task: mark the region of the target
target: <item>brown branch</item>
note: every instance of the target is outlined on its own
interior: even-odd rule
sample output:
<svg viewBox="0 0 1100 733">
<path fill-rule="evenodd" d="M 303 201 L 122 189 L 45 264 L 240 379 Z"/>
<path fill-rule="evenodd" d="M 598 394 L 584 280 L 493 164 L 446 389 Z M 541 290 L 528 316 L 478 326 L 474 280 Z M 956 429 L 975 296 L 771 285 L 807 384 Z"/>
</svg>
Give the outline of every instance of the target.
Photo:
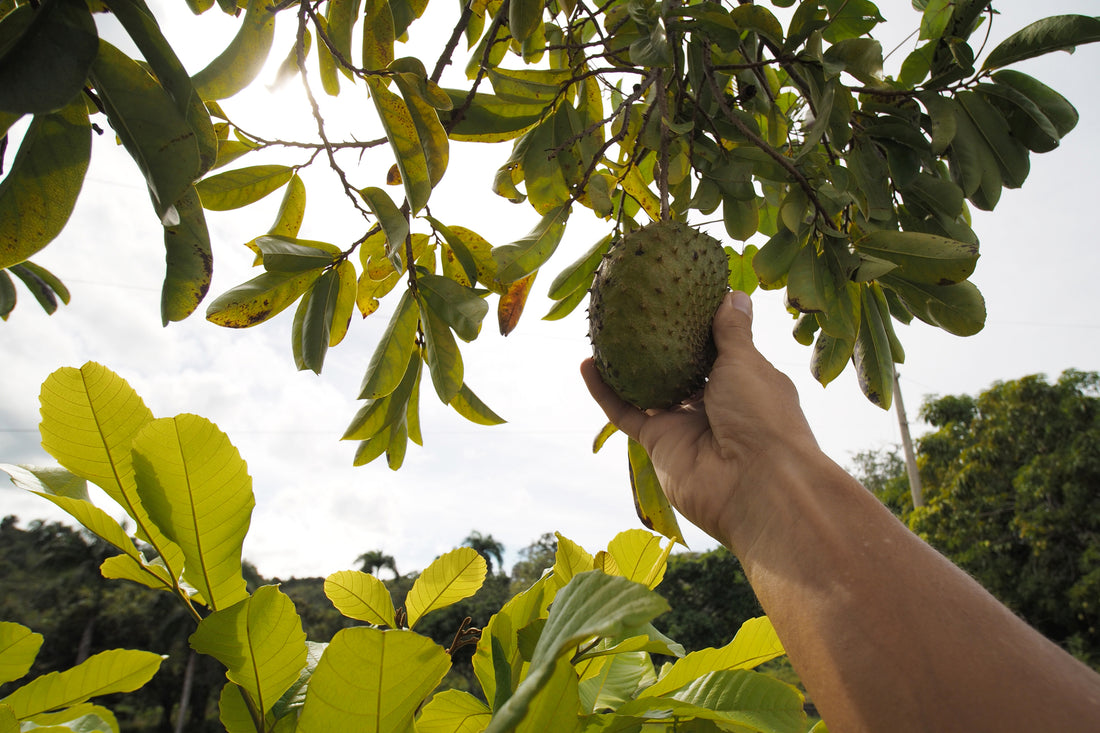
<svg viewBox="0 0 1100 733">
<path fill-rule="evenodd" d="M 453 54 L 461 37 L 467 28 L 472 15 L 473 0 L 467 0 L 449 39 L 436 63 L 430 78 L 433 82 L 438 83 L 446 66 L 451 65 Z"/>
</svg>

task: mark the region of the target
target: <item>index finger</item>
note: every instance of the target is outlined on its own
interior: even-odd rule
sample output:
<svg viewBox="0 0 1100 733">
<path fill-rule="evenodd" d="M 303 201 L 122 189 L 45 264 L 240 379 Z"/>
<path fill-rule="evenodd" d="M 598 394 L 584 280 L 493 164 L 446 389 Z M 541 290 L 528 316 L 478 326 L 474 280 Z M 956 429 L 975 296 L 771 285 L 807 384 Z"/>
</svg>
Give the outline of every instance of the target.
<svg viewBox="0 0 1100 733">
<path fill-rule="evenodd" d="M 595 365 L 594 361 L 591 357 L 584 360 L 581 364 L 581 374 L 591 394 L 612 423 L 631 438 L 638 440 L 644 423 L 648 416 L 637 408 L 621 399 L 602 379 Z"/>
</svg>

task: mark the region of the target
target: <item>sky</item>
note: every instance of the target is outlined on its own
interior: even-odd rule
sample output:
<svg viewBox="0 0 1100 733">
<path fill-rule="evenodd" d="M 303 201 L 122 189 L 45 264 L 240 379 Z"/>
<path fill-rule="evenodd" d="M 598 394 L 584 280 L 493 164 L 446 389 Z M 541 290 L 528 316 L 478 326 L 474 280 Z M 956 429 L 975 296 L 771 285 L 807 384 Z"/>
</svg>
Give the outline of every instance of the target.
<svg viewBox="0 0 1100 733">
<path fill-rule="evenodd" d="M 461 347 L 468 385 L 508 423 L 495 427 L 474 426 L 422 389 L 423 448 L 411 444 L 402 469 L 390 472 L 383 460 L 353 468 L 355 442 L 338 440 L 360 404 L 354 397 L 395 299 L 366 319 L 355 318 L 346 340 L 328 353 L 322 375 L 295 371 L 290 346 L 291 308 L 268 323 L 246 330 L 223 329 L 202 318 L 211 298 L 256 275 L 245 242 L 265 232 L 275 217 L 279 194 L 236 212 L 207 212 L 215 256 L 215 274 L 210 294 L 193 317 L 162 329 L 158 312 L 163 263 L 162 233 L 139 174 L 129 157 L 105 135 L 94 141 L 92 162 L 77 209 L 61 237 L 32 259 L 58 275 L 72 291 L 72 303 L 47 317 L 20 284 L 19 304 L 0 331 L 0 463 L 53 465 L 38 444 L 38 388 L 53 370 L 97 360 L 126 379 L 158 417 L 194 412 L 215 422 L 230 438 L 248 464 L 257 501 L 243 555 L 266 577 L 321 576 L 354 566 L 357 555 L 377 548 L 395 557 L 401 573 L 418 570 L 476 530 L 505 544 L 507 565 L 543 533 L 558 531 L 594 552 L 620 531 L 640 526 L 631 501 L 624 436 L 616 436 L 595 456 L 590 445 L 606 420 L 579 380 L 578 363 L 590 353 L 583 305 L 563 321 L 540 321 L 552 303 L 544 296 L 553 276 L 607 232 L 607 225 L 580 211 L 571 219 L 564 242 L 536 283 L 517 329 L 500 337 L 494 320 L 495 298 L 479 339 Z M 1100 313 L 1092 301 L 1100 268 L 1094 171 L 1100 170 L 1100 103 L 1094 95 L 1100 48 L 1089 46 L 1015 66 L 1062 92 L 1078 109 L 1082 121 L 1055 152 L 1032 156 L 1031 174 L 1021 190 L 1006 190 L 995 212 L 973 214 L 982 252 L 973 279 L 985 296 L 989 317 L 980 334 L 960 339 L 919 322 L 896 326 L 908 356 L 898 369 L 913 434 L 927 431 L 916 415 L 927 396 L 980 392 L 996 382 L 1039 373 L 1054 379 L 1065 369 L 1100 370 Z M 805 411 L 824 451 L 845 467 L 859 451 L 892 448 L 901 441 L 896 413 L 873 406 L 860 393 L 852 367 L 824 389 L 809 374 L 810 349 L 794 342 L 780 292 L 756 291 L 754 339 L 761 352 L 796 382 Z M 490 193 L 493 172 L 507 158 L 511 145 L 452 144 L 449 171 L 429 203 L 437 219 L 473 229 L 497 245 L 525 235 L 538 219 L 529 205 L 513 205 Z M 291 42 L 289 23 L 282 23 L 270 62 L 252 89 L 222 104 L 240 126 L 274 137 L 312 125 L 297 98 L 267 89 Z M 337 242 L 353 241 L 364 231 L 323 162 L 306 171 L 309 201 L 300 237 Z M 192 74 L 219 51 L 235 31 L 211 12 L 195 20 L 180 3 L 150 2 Z M 989 45 L 1042 15 L 1095 12 L 1095 3 L 1083 0 L 1041 2 L 1000 2 Z M 0 512 L 23 520 L 65 518 L 51 503 L 0 481 Z M 907 0 L 882 0 L 884 48 L 901 42 L 918 21 Z M 358 185 L 378 185 L 393 159 L 381 148 L 350 162 Z M 359 108 L 326 105 L 325 119 L 336 129 L 345 124 L 369 140 Z M 680 520 L 691 550 L 712 550 L 715 542 Z M 887 64 L 901 63 L 906 45 Z M 245 157 L 240 165 L 273 161 Z"/>
</svg>

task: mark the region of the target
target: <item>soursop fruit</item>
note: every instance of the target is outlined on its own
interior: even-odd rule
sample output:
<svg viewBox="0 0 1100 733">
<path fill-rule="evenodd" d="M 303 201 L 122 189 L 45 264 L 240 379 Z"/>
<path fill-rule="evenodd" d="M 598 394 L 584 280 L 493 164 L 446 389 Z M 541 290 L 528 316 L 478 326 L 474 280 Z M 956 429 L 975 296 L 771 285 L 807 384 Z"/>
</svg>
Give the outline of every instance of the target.
<svg viewBox="0 0 1100 733">
<path fill-rule="evenodd" d="M 597 270 L 590 293 L 589 330 L 596 365 L 604 381 L 624 399 L 641 408 L 668 408 L 694 395 L 704 384 L 716 355 L 712 332 L 713 316 L 728 289 L 728 259 L 719 241 L 680 222 L 660 221 L 629 233 L 614 242 Z"/>
</svg>

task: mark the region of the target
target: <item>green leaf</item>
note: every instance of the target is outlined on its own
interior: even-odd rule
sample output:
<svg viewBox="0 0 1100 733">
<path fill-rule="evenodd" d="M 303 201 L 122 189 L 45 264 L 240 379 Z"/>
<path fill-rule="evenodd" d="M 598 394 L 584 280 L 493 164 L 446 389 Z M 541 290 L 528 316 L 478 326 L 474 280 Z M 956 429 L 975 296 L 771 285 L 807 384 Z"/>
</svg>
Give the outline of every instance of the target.
<svg viewBox="0 0 1100 733">
<path fill-rule="evenodd" d="M 377 219 L 385 236 L 387 244 L 386 251 L 396 270 L 400 271 L 404 269 L 405 242 L 409 234 L 409 221 L 407 215 L 402 212 L 383 189 L 375 187 L 366 187 L 359 192 L 362 197 Z"/>
<path fill-rule="evenodd" d="M 472 422 L 482 425 L 493 425 L 502 424 L 507 422 L 494 412 L 464 383 L 457 394 L 449 404 L 462 416 Z"/>
<path fill-rule="evenodd" d="M 0 684 L 10 682 L 18 679 L 29 672 L 43 642 L 44 638 L 41 634 L 35 633 L 28 628 L 17 623 L 5 621 L 0 621 Z"/>
<path fill-rule="evenodd" d="M 861 313 L 859 331 L 854 346 L 853 359 L 859 384 L 865 396 L 874 404 L 884 409 L 888 409 L 892 403 L 893 365 L 891 345 L 886 333 L 881 314 L 875 302 L 870 287 L 864 285 L 860 291 Z"/>
<path fill-rule="evenodd" d="M 225 211 L 243 207 L 258 201 L 287 184 L 295 173 L 294 169 L 283 165 L 269 164 L 248 167 L 224 172 L 205 178 L 196 185 L 203 207 L 210 210 Z"/>
<path fill-rule="evenodd" d="M 413 394 L 420 375 L 421 358 L 419 351 L 411 352 L 399 385 L 387 395 L 374 399 L 370 399 L 357 413 L 341 439 L 368 440 L 404 418 L 406 407 Z"/>
<path fill-rule="evenodd" d="M 449 140 L 434 105 L 441 102 L 450 103 L 450 98 L 440 92 L 441 100 L 436 100 L 431 90 L 439 91 L 433 82 L 428 82 L 427 75 L 422 63 L 416 58 L 409 57 L 395 60 L 390 66 L 391 70 L 400 72 L 392 76 L 405 103 L 416 130 L 427 166 L 430 184 L 434 186 L 442 179 L 449 161 Z"/>
<path fill-rule="evenodd" d="M 276 13 L 268 0 L 249 0 L 239 30 L 226 48 L 204 68 L 194 75 L 193 82 L 197 92 L 203 100 L 222 100 L 233 96 L 248 86 L 261 71 L 269 53 L 274 37 Z"/>
<path fill-rule="evenodd" d="M 768 290 L 781 287 L 786 283 L 788 273 L 803 244 L 795 234 L 782 226 L 760 249 L 753 258 L 752 266 L 761 285 Z"/>
<path fill-rule="evenodd" d="M 3 22 L 19 34 L 17 39 L 3 38 L 0 47 L 0 110 L 22 114 L 43 114 L 64 108 L 80 93 L 98 49 L 98 36 L 94 20 L 86 3 L 73 0 L 46 0 L 39 5 L 25 5 L 4 16 Z"/>
<path fill-rule="evenodd" d="M 745 245 L 743 253 L 738 253 L 730 247 L 725 247 L 730 264 L 730 273 L 728 279 L 729 288 L 736 290 L 751 294 L 755 291 L 759 283 L 754 267 L 754 258 L 759 249 L 756 245 Z"/>
<path fill-rule="evenodd" d="M 100 573 L 104 578 L 111 579 L 128 580 L 155 590 L 162 590 L 170 592 L 177 592 L 178 581 L 172 577 L 160 558 L 149 562 L 126 555 L 115 555 L 104 560 L 100 565 Z"/>
<path fill-rule="evenodd" d="M 542 14 L 545 4 L 545 0 L 513 0 L 509 5 L 508 27 L 511 34 L 516 41 L 522 42 L 528 39 L 542 23 Z"/>
<path fill-rule="evenodd" d="M 331 574 L 324 580 L 324 593 L 342 615 L 374 625 L 396 626 L 394 605 L 388 589 L 380 580 L 364 572 L 352 570 L 346 570 Z"/>
<path fill-rule="evenodd" d="M 449 689 L 437 693 L 425 704 L 416 720 L 416 733 L 480 733 L 488 723 L 492 715 L 491 709 L 483 702 L 469 693 L 455 689 Z"/>
<path fill-rule="evenodd" d="M 974 283 L 966 281 L 951 285 L 924 285 L 887 275 L 880 279 L 881 284 L 895 292 L 903 304 L 913 315 L 929 324 L 937 326 L 954 335 L 969 336 L 979 332 L 984 326 L 986 314 L 985 302 Z"/>
<path fill-rule="evenodd" d="M 101 40 L 99 53 L 91 71 L 91 78 L 111 125 L 145 177 L 155 210 L 164 225 L 171 226 L 180 222 L 174 204 L 186 194 L 204 169 L 196 134 L 188 120 L 165 89 L 139 64 L 108 43 Z"/>
<path fill-rule="evenodd" d="M 384 82 L 374 77 L 369 77 L 367 81 L 374 104 L 386 135 L 393 150 L 411 212 L 415 216 L 424 206 L 430 197 L 432 186 L 429 170 L 429 164 L 414 121 L 406 102 L 387 88 Z"/>
<path fill-rule="evenodd" d="M 778 19 L 765 7 L 752 4 L 746 4 L 732 8 L 729 15 L 739 29 L 754 31 L 764 36 L 775 43 L 782 43 L 784 39 L 783 29 Z"/>
<path fill-rule="evenodd" d="M 47 314 L 53 314 L 57 308 L 57 300 L 54 293 L 45 280 L 30 268 L 26 267 L 26 263 L 10 266 L 9 272 L 17 276 L 24 284 Z"/>
<path fill-rule="evenodd" d="M 618 576 L 609 576 L 595 570 L 578 574 L 557 595 L 547 621 L 533 653 L 527 675 L 504 705 L 498 709 L 485 733 L 513 730 L 526 715 L 538 692 L 553 679 L 559 658 L 575 645 L 596 636 L 614 636 L 651 620 L 668 609 L 667 601 L 641 585 Z"/>
<path fill-rule="evenodd" d="M 227 437 L 211 422 L 198 416 L 186 414 L 147 423 L 133 440 L 135 476 L 142 502 L 159 528 L 182 549 L 185 559 L 183 576 L 202 596 L 214 612 L 247 598 L 241 563 L 241 552 L 254 504 L 250 478 L 245 463 Z"/>
<path fill-rule="evenodd" d="M 823 39 L 831 44 L 842 40 L 859 37 L 872 31 L 876 25 L 885 21 L 875 4 L 869 0 L 826 0 L 825 5 L 829 14 L 829 24 L 823 31 Z"/>
<path fill-rule="evenodd" d="M 309 683 L 297 730 L 301 733 L 329 733 L 333 731 L 356 731 L 360 733 L 385 733 L 410 730 L 416 710 L 442 679 L 450 666 L 450 659 L 444 650 L 429 639 L 409 631 L 356 627 L 338 631 L 324 652 Z M 358 670 L 355 674 L 348 675 L 348 670 Z"/>
<path fill-rule="evenodd" d="M 1030 170 L 1028 150 L 1019 140 L 1012 136 L 1004 116 L 983 97 L 975 92 L 961 91 L 955 97 L 982 137 L 996 161 L 1004 186 L 1011 188 L 1018 188 L 1022 185 Z"/>
<path fill-rule="evenodd" d="M 451 98 L 455 110 L 443 113 L 443 122 L 452 140 L 474 142 L 501 142 L 514 139 L 521 136 L 541 120 L 545 112 L 545 105 L 541 103 L 527 103 L 511 101 L 492 94 L 477 92 L 467 106 L 465 102 L 468 91 L 447 89 L 446 92 Z"/>
<path fill-rule="evenodd" d="M 876 230 L 852 243 L 857 251 L 897 264 L 894 274 L 913 282 L 943 285 L 961 282 L 973 273 L 978 257 L 978 244 L 961 242 L 931 234 L 885 230 Z"/>
<path fill-rule="evenodd" d="M 16 305 L 17 297 L 16 289 L 8 272 L 4 270 L 0 270 L 0 319 L 6 320 Z"/>
<path fill-rule="evenodd" d="M 602 658 L 594 663 L 595 672 L 588 671 L 583 675 L 579 687 L 582 711 L 595 712 L 601 710 L 615 710 L 632 698 L 637 689 L 654 678 L 653 663 L 649 654 L 643 651 L 628 652 L 624 651 Z"/>
<path fill-rule="evenodd" d="M 811 372 L 815 379 L 824 386 L 830 382 L 842 373 L 851 359 L 854 348 L 854 339 L 836 338 L 823 330 L 818 334 L 811 360 Z"/>
<path fill-rule="evenodd" d="M 114 649 L 95 654 L 71 669 L 42 675 L 18 689 L 3 699 L 4 705 L 9 706 L 20 720 L 45 712 L 82 703 L 93 697 L 136 690 L 148 682 L 159 668 L 164 658 L 160 655 L 145 651 Z"/>
<path fill-rule="evenodd" d="M 883 54 L 880 42 L 870 38 L 849 38 L 833 44 L 825 51 L 823 61 L 826 73 L 837 74 L 843 70 L 866 85 L 875 85 L 881 81 L 883 66 Z"/>
<path fill-rule="evenodd" d="M 436 392 L 441 402 L 448 405 L 459 392 L 463 383 L 463 364 L 460 352 L 447 322 L 430 308 L 427 301 L 421 298 L 419 303 L 423 327 L 425 344 L 424 357 L 429 369 Z"/>
<path fill-rule="evenodd" d="M 994 48 L 987 57 L 982 67 L 982 71 L 1003 67 L 1013 63 L 1061 50 L 1072 52 L 1077 45 L 1100 41 L 1100 18 L 1083 15 L 1062 15 L 1040 19 L 1011 35 Z"/>
<path fill-rule="evenodd" d="M 547 215 L 559 210 L 569 201 L 571 193 L 562 163 L 564 149 L 561 148 L 557 133 L 557 113 L 531 130 L 525 138 L 526 145 L 522 165 L 527 195 L 533 208 L 541 215 Z"/>
<path fill-rule="evenodd" d="M 1041 82 L 1021 72 L 1013 70 L 1001 70 L 991 75 L 994 82 L 1014 88 L 1037 105 L 1042 112 L 1054 126 L 1059 136 L 1064 137 L 1077 125 L 1079 118 L 1078 112 L 1066 98 Z"/>
<path fill-rule="evenodd" d="M 26 132 L 6 177 L 0 183 L 0 270 L 20 263 L 50 243 L 62 230 L 68 221 L 82 186 L 90 158 L 91 144 L 91 131 L 84 103 L 79 100 L 59 112 L 35 116 Z"/>
<path fill-rule="evenodd" d="M 322 273 L 315 269 L 302 272 L 266 272 L 218 296 L 207 308 L 206 319 L 218 325 L 234 328 L 247 328 L 272 318 L 298 299 Z"/>
<path fill-rule="evenodd" d="M 354 78 L 350 69 L 344 65 L 352 63 L 352 38 L 355 24 L 359 15 L 360 0 L 330 0 L 326 6 L 325 17 L 327 24 L 327 36 L 333 47 L 333 54 L 336 58 L 339 70 L 349 79 Z"/>
<path fill-rule="evenodd" d="M 325 356 L 329 347 L 332 324 L 338 298 L 340 281 L 336 269 L 332 268 L 324 271 L 313 284 L 300 305 L 300 309 L 304 309 L 301 323 L 300 344 L 301 364 L 299 368 L 309 369 L 319 375 L 322 370 Z"/>
<path fill-rule="evenodd" d="M 927 0 L 924 7 L 920 24 L 919 40 L 935 41 L 940 39 L 946 30 L 952 18 L 954 10 L 954 2 L 950 0 Z"/>
<path fill-rule="evenodd" d="M 293 601 L 275 586 L 267 585 L 259 588 L 250 596 L 203 619 L 189 639 L 191 649 L 213 657 L 226 666 L 226 677 L 242 689 L 260 714 L 266 714 L 297 679 L 307 660 L 306 635 Z"/>
<path fill-rule="evenodd" d="M 362 383 L 358 399 L 374 399 L 388 395 L 394 391 L 406 373 L 410 358 L 415 348 L 417 326 L 419 322 L 419 310 L 410 290 L 405 290 L 387 327 L 373 354 Z"/>
<path fill-rule="evenodd" d="M 186 70 L 162 32 L 154 16 L 144 0 L 103 0 L 111 12 L 121 23 L 142 54 L 156 78 L 173 99 L 180 113 L 184 116 L 195 133 L 204 172 L 215 164 L 218 152 L 218 141 L 208 110 L 196 91 Z"/>
<path fill-rule="evenodd" d="M 290 237 L 268 235 L 257 238 L 254 242 L 261 254 L 264 268 L 270 272 L 298 273 L 322 269 L 331 265 L 337 260 L 341 253 L 335 245 L 307 240 L 298 240 Z"/>
<path fill-rule="evenodd" d="M 975 89 L 1005 116 L 1013 136 L 1019 139 L 1029 149 L 1035 152 L 1048 152 L 1059 146 L 1060 135 L 1052 122 L 1034 102 L 1016 89 L 1006 85 L 995 83 L 991 84 L 979 84 Z"/>
<path fill-rule="evenodd" d="M 417 284 L 420 295 L 432 313 L 442 319 L 459 337 L 468 342 L 477 338 L 484 317 L 488 311 L 488 304 L 477 292 L 444 276 L 429 274 L 422 274 L 417 277 Z"/>
<path fill-rule="evenodd" d="M 503 282 L 514 282 L 534 272 L 549 259 L 562 239 L 570 211 L 567 206 L 559 206 L 543 216 L 539 223 L 524 237 L 510 244 L 494 248 L 492 256 L 496 264 L 497 278 Z"/>
<path fill-rule="evenodd" d="M 414 628 L 417 622 L 426 614 L 472 596 L 483 584 L 487 569 L 486 562 L 477 551 L 469 547 L 459 547 L 438 557 L 417 577 L 408 593 L 405 603 L 409 627 Z"/>
<path fill-rule="evenodd" d="M 644 447 L 632 439 L 628 439 L 628 452 L 629 474 L 636 512 L 643 525 L 674 541 L 685 543 L 675 513 L 660 484 L 654 467 Z"/>
<path fill-rule="evenodd" d="M 161 313 L 163 326 L 173 321 L 181 321 L 193 313 L 208 292 L 213 272 L 213 258 L 209 234 L 201 204 L 195 188 L 191 187 L 174 205 L 179 218 L 179 223 L 164 228 L 164 238 L 166 254 L 166 272 L 161 295 Z"/>
<path fill-rule="evenodd" d="M 487 75 L 498 97 L 502 100 L 525 105 L 540 104 L 544 106 L 558 98 L 564 88 L 571 82 L 573 75 L 572 69 L 522 69 L 514 70 L 493 67 L 489 69 Z"/>
</svg>

